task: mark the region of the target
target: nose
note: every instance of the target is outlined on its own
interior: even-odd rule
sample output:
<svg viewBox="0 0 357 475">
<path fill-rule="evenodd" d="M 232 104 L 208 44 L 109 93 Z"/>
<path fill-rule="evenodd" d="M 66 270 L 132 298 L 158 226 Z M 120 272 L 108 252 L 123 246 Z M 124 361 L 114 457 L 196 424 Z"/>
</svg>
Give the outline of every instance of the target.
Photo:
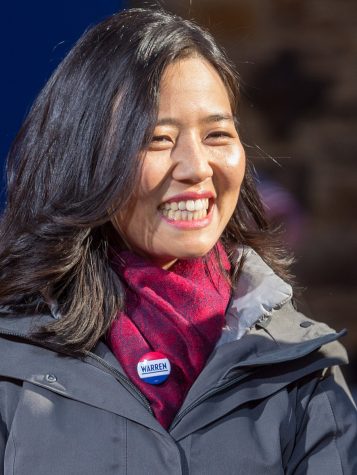
<svg viewBox="0 0 357 475">
<path fill-rule="evenodd" d="M 174 163 L 174 167 L 172 172 L 172 176 L 175 180 L 190 183 L 197 183 L 202 182 L 208 178 L 213 176 L 213 170 L 211 166 L 209 152 L 199 138 L 191 136 L 181 140 L 176 146 L 172 156 Z"/>
</svg>

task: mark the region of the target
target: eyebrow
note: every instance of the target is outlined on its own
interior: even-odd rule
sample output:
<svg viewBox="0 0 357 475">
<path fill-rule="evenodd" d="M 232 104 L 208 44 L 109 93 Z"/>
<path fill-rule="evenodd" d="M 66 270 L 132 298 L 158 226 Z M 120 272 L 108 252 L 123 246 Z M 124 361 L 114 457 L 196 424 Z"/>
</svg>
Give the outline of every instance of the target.
<svg viewBox="0 0 357 475">
<path fill-rule="evenodd" d="M 207 116 L 200 120 L 201 123 L 209 124 L 210 123 L 227 121 L 234 122 L 234 117 L 230 114 L 222 114 L 218 113 L 216 114 L 212 114 L 208 116 Z M 166 117 L 168 118 L 161 118 L 161 119 L 157 121 L 156 126 L 165 125 L 170 125 L 178 127 L 182 125 L 182 123 L 178 120 L 172 118 Z"/>
</svg>

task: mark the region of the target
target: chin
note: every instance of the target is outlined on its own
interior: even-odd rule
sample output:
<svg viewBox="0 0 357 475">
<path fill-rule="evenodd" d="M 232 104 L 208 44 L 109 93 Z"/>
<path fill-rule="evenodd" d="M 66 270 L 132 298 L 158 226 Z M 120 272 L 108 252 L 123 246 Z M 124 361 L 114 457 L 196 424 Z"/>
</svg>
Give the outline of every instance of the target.
<svg viewBox="0 0 357 475">
<path fill-rule="evenodd" d="M 175 254 L 175 258 L 178 259 L 186 259 L 202 257 L 209 253 L 214 246 L 216 244 L 214 243 L 210 245 L 201 246 L 189 247 L 188 246 L 181 250 L 176 252 Z"/>
</svg>

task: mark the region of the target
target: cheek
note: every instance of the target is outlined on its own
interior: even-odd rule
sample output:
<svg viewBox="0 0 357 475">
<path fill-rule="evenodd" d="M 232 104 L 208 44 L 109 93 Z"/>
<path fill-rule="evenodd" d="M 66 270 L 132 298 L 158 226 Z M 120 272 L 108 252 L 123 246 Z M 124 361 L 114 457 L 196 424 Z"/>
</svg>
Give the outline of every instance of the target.
<svg viewBox="0 0 357 475">
<path fill-rule="evenodd" d="M 168 172 L 168 168 L 166 165 L 167 159 L 163 156 L 157 156 L 160 154 L 153 156 L 148 152 L 146 155 L 142 168 L 141 175 L 139 191 L 139 197 L 144 198 L 154 195 L 156 190 L 159 190 L 166 177 Z"/>
<path fill-rule="evenodd" d="M 220 168 L 222 172 L 229 174 L 235 174 L 244 175 L 245 167 L 245 151 L 238 139 L 235 143 L 229 146 L 213 148 L 211 151 L 211 158 L 216 165 L 216 166 Z"/>
<path fill-rule="evenodd" d="M 245 173 L 245 163 L 246 163 L 244 150 L 242 146 L 237 146 L 232 149 L 221 158 L 220 175 L 220 184 L 218 185 L 221 197 L 220 202 L 220 211 L 221 215 L 224 220 L 226 225 L 233 213 L 236 207 L 240 193 L 240 189 Z"/>
<path fill-rule="evenodd" d="M 245 154 L 244 150 L 242 146 L 238 146 L 228 151 L 221 157 L 220 162 L 220 168 L 221 176 L 225 183 L 225 191 L 230 193 L 239 194 L 240 186 L 244 177 L 246 160 L 245 159 Z"/>
<path fill-rule="evenodd" d="M 239 175 L 244 175 L 245 165 L 245 154 L 244 150 L 241 146 L 238 150 L 234 151 L 226 156 L 225 163 L 227 168 L 231 169 L 235 169 L 236 172 L 239 172 Z"/>
</svg>

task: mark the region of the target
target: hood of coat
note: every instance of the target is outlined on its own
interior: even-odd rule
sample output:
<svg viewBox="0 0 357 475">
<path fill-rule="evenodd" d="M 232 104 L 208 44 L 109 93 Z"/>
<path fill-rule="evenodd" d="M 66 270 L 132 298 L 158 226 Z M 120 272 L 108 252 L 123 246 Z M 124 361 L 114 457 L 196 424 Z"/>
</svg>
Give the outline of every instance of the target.
<svg viewBox="0 0 357 475">
<path fill-rule="evenodd" d="M 245 258 L 244 263 L 237 285 L 233 291 L 232 296 L 226 314 L 226 324 L 221 337 L 217 344 L 219 346 L 225 343 L 239 339 L 245 334 L 258 322 L 263 322 L 268 320 L 272 315 L 274 311 L 282 307 L 284 304 L 292 299 L 293 293 L 292 287 L 275 274 L 273 271 L 253 249 L 249 248 L 243 249 L 238 250 L 239 254 Z"/>
</svg>

